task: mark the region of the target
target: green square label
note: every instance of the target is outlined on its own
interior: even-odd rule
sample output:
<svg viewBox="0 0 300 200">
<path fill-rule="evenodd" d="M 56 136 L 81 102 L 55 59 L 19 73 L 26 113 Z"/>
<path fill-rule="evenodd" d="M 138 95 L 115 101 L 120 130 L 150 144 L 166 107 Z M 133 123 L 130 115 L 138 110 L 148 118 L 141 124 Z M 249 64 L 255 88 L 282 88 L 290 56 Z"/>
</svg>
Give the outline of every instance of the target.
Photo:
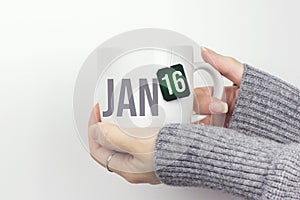
<svg viewBox="0 0 300 200">
<path fill-rule="evenodd" d="M 157 72 L 157 76 L 159 83 L 160 87 L 164 100 L 169 101 L 171 101 L 180 98 L 186 97 L 190 95 L 190 92 L 183 66 L 181 64 L 178 64 L 174 65 L 169 68 L 168 67 L 160 69 Z"/>
</svg>

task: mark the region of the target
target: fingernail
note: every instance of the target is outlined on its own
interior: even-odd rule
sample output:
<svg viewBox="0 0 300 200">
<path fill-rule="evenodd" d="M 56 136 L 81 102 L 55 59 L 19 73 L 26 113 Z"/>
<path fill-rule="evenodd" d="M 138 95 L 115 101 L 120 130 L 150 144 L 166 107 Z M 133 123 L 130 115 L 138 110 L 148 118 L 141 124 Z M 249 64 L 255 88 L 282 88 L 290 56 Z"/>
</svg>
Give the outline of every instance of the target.
<svg viewBox="0 0 300 200">
<path fill-rule="evenodd" d="M 101 121 L 100 108 L 99 103 L 96 104 L 94 109 L 97 120 L 99 123 Z"/>
<path fill-rule="evenodd" d="M 208 48 L 202 46 L 201 49 L 202 52 L 209 53 Z"/>
<path fill-rule="evenodd" d="M 225 103 L 221 101 L 217 101 L 219 102 L 213 102 L 209 104 L 209 109 L 211 112 L 212 113 L 227 113 L 228 111 L 228 105 Z"/>
<path fill-rule="evenodd" d="M 207 62 L 209 62 L 213 63 L 214 61 L 213 56 L 215 55 L 213 55 L 211 50 L 205 47 L 201 47 L 202 55 L 203 59 Z"/>
<path fill-rule="evenodd" d="M 98 124 L 95 124 L 89 127 L 89 133 L 92 139 L 97 140 L 98 138 L 99 127 Z"/>
<path fill-rule="evenodd" d="M 212 56 L 213 55 L 217 55 L 219 54 L 214 51 L 206 47 L 201 47 L 201 50 L 206 53 L 207 53 Z"/>
</svg>

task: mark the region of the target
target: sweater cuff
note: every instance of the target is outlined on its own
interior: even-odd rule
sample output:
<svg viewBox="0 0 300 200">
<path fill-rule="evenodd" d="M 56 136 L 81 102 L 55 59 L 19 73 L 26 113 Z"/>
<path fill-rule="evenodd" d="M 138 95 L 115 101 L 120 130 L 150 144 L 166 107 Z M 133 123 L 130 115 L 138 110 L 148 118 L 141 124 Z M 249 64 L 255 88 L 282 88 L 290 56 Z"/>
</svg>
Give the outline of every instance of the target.
<svg viewBox="0 0 300 200">
<path fill-rule="evenodd" d="M 288 184 L 293 186 L 299 182 L 299 177 L 300 168 L 295 169 L 291 174 L 287 165 L 288 172 L 279 170 L 278 163 L 284 164 L 287 160 L 276 160 L 284 145 L 263 138 L 246 136 L 233 130 L 216 127 L 192 125 L 187 125 L 171 124 L 161 129 L 156 143 L 155 162 L 155 166 L 156 174 L 160 181 L 166 184 L 176 186 L 192 186 L 209 188 L 222 190 L 235 195 L 241 196 L 247 199 L 261 199 L 264 194 L 267 200 L 271 194 L 281 190 L 281 182 Z M 282 180 L 282 173 L 286 173 L 292 176 L 293 181 L 286 183 L 285 179 Z M 294 163 L 296 159 L 291 159 Z M 296 158 L 299 163 L 300 159 Z M 293 195 L 297 194 L 294 191 Z"/>
<path fill-rule="evenodd" d="M 244 134 L 261 136 L 282 143 L 300 142 L 300 136 L 299 132 L 300 126 L 300 94 L 299 89 L 283 81 L 282 80 L 267 73 L 254 68 L 246 64 L 238 98 L 229 124 L 229 128 L 243 132 Z"/>
</svg>

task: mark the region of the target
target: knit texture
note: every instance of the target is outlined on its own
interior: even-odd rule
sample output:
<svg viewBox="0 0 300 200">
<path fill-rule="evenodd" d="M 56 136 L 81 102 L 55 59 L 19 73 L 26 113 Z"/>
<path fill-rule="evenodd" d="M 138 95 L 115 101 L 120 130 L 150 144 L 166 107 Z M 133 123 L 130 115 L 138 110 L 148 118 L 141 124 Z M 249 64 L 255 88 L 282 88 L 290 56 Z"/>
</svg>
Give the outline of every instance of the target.
<svg viewBox="0 0 300 200">
<path fill-rule="evenodd" d="M 245 65 L 245 69 L 237 101 L 229 124 L 229 128 L 234 129 L 249 135 L 255 135 L 265 137 L 278 142 L 283 143 L 300 142 L 300 100 L 300 91 L 295 87 L 283 81 L 282 80 L 267 73 L 254 68 L 248 65 Z"/>
<path fill-rule="evenodd" d="M 165 184 L 177 186 L 188 186 L 203 187 L 221 190 L 252 200 L 268 199 L 277 200 L 281 199 L 288 200 L 300 199 L 300 135 L 299 131 L 300 125 L 300 105 L 299 101 L 300 93 L 297 88 L 273 76 L 245 64 L 245 69 L 239 95 L 229 125 L 229 129 L 208 126 L 171 124 L 162 128 L 158 136 L 155 149 L 155 168 L 157 177 Z"/>
<path fill-rule="evenodd" d="M 156 173 L 161 182 L 169 185 L 180 186 L 194 186 L 222 190 L 235 195 L 254 200 L 263 199 L 300 199 L 300 144 L 295 144 L 285 145 L 269 140 L 265 138 L 248 136 L 235 130 L 209 126 L 203 126 L 187 124 L 171 124 L 161 129 L 156 144 L 155 165 Z"/>
</svg>

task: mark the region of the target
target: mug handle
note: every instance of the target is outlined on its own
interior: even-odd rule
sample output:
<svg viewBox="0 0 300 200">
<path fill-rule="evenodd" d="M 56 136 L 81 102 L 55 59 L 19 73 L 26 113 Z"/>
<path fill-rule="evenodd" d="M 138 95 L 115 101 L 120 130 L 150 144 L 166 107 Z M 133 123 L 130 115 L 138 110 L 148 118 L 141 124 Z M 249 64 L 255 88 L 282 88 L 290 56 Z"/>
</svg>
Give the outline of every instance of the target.
<svg viewBox="0 0 300 200">
<path fill-rule="evenodd" d="M 224 90 L 224 83 L 221 74 L 214 68 L 209 64 L 204 62 L 198 62 L 193 64 L 194 68 L 195 66 L 194 73 L 199 70 L 203 70 L 207 72 L 212 78 L 214 86 L 213 94 L 213 98 L 214 97 L 218 99 L 222 99 L 223 94 Z M 204 115 L 194 114 L 193 113 L 192 119 L 192 123 L 196 122 L 202 119 Z"/>
</svg>

